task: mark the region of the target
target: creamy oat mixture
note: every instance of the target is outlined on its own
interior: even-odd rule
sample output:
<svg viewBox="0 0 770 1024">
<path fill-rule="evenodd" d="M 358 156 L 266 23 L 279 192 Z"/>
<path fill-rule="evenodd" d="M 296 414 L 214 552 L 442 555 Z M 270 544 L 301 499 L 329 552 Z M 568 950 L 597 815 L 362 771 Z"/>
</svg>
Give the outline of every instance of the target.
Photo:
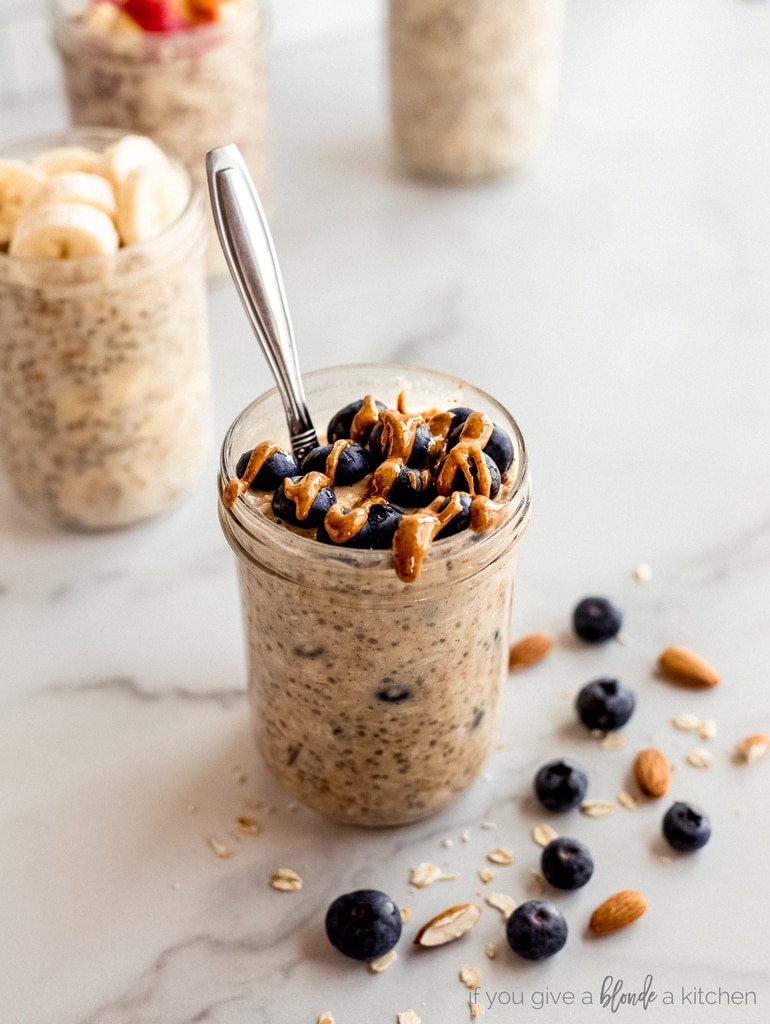
<svg viewBox="0 0 770 1024">
<path fill-rule="evenodd" d="M 538 152 L 544 140 L 554 102 L 560 65 L 565 0 L 389 0 L 389 44 L 392 129 L 398 154 L 408 169 L 431 176 L 458 180 L 493 177 L 522 170 Z"/>
<path fill-rule="evenodd" d="M 523 452 L 516 444 L 514 466 L 499 500 L 519 509 L 497 527 L 478 535 L 469 530 L 432 544 L 417 576 L 407 583 L 395 575 L 391 551 L 360 550 L 322 542 L 271 521 L 258 511 L 260 494 L 242 492 L 229 509 L 224 493 L 233 473 L 221 478 L 220 516 L 225 534 L 237 553 L 249 667 L 249 691 L 256 742 L 269 768 L 294 796 L 327 816 L 361 825 L 395 825 L 426 817 L 448 806 L 477 778 L 497 739 L 499 690 L 506 673 L 516 549 L 528 521 L 529 487 Z"/>
<path fill-rule="evenodd" d="M 209 442 L 210 406 L 205 297 L 203 205 L 183 171 L 145 137 L 126 136 L 99 150 L 96 135 L 85 144 L 67 142 L 29 158 L 0 159 L 0 225 L 7 237 L 0 242 L 0 457 L 4 471 L 22 502 L 60 525 L 85 529 L 122 527 L 169 510 L 194 486 L 202 470 Z"/>
<path fill-rule="evenodd" d="M 112 3 L 85 3 L 80 0 L 56 0 L 53 38 L 62 62 L 72 124 L 80 126 L 111 126 L 148 135 L 189 167 L 199 188 L 206 194 L 205 155 L 211 148 L 236 143 L 260 192 L 266 185 L 266 154 L 267 110 L 265 57 L 266 17 L 261 0 L 228 0 L 214 5 L 220 17 L 188 24 L 171 21 L 160 30 L 149 30 L 126 21 L 127 15 Z M 224 273 L 225 266 L 212 221 L 209 228 L 209 272 Z M 106 16 L 100 12 L 107 9 L 118 13 Z"/>
</svg>

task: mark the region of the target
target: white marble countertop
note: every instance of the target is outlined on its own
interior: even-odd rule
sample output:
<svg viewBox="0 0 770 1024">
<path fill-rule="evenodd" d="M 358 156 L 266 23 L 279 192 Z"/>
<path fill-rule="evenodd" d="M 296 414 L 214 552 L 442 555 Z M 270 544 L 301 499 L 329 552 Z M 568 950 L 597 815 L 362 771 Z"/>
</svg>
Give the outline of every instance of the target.
<svg viewBox="0 0 770 1024">
<path fill-rule="evenodd" d="M 394 168 L 388 141 L 381 39 L 367 35 L 282 51 L 273 58 L 274 186 L 271 217 L 305 369 L 351 360 L 403 360 L 446 369 L 493 391 L 516 413 L 530 443 L 535 489 L 534 519 L 520 556 L 514 632 L 549 631 L 557 640 L 549 659 L 506 683 L 503 740 L 485 775 L 455 807 L 434 820 L 391 831 L 361 831 L 331 824 L 293 804 L 267 776 L 251 746 L 244 688 L 245 671 L 234 564 L 215 517 L 214 464 L 192 498 L 172 516 L 132 532 L 90 537 L 55 533 L 30 521 L 4 488 L 0 492 L 0 909 L 0 1019 L 6 1024 L 312 1024 L 328 1009 L 339 1024 L 390 1024 L 409 1007 L 427 1024 L 456 1024 L 471 1019 L 459 968 L 477 967 L 484 1021 L 594 1021 L 602 1017 L 601 992 L 608 976 L 637 993 L 650 974 L 655 1003 L 619 1006 L 618 1019 L 699 1024 L 766 1021 L 770 1013 L 767 930 L 770 760 L 740 767 L 731 754 L 741 736 L 770 727 L 767 651 L 770 584 L 770 343 L 770 6 L 757 0 L 582 0 L 571 5 L 559 112 L 545 153 L 522 181 L 458 191 L 409 181 Z M 529 829 L 542 819 L 590 844 L 598 869 L 586 889 L 554 896 L 571 924 L 568 946 L 550 961 L 528 965 L 506 949 L 500 914 L 488 906 L 476 930 L 453 946 L 425 953 L 409 943 L 417 924 L 448 905 L 503 890 L 519 901 L 535 895 L 539 853 Z M 696 855 L 667 857 L 658 833 L 662 806 L 651 801 L 602 819 L 547 817 L 529 796 L 534 769 L 557 753 L 574 756 L 590 770 L 592 796 L 611 798 L 628 787 L 632 753 L 653 742 L 675 763 L 672 794 L 699 802 L 713 818 L 713 841 Z M 337 894 L 362 886 L 380 887 L 414 911 L 394 966 L 378 977 L 334 952 L 322 934 L 325 908 Z M 229 281 L 210 295 L 218 438 L 242 406 L 270 383 Z M 624 749 L 606 750 L 575 725 L 568 692 L 604 672 L 620 675 L 638 694 Z M 569 639 L 570 610 L 587 593 L 608 593 L 625 609 L 625 642 L 590 650 Z M 691 647 L 719 668 L 723 682 L 707 693 L 677 689 L 654 675 L 655 656 L 669 642 Z M 651 907 L 639 923 L 600 941 L 585 934 L 589 913 L 608 893 L 627 886 L 643 891 Z M 63 105 L 55 98 L 1 114 L 3 136 L 63 125 Z M 719 733 L 707 740 L 673 730 L 669 718 L 685 711 L 716 721 Z M 495 845 L 511 847 L 517 859 L 485 887 L 475 874 Z M 410 891 L 409 868 L 432 860 L 457 879 Z M 305 887 L 288 895 L 269 888 L 269 873 L 282 865 L 299 871 Z M 260 835 L 233 836 L 247 801 L 260 802 Z M 712 767 L 698 770 L 684 760 L 694 746 L 711 751 Z M 206 843 L 211 836 L 232 847 L 233 857 L 220 860 Z M 653 569 L 647 583 L 632 578 L 640 562 Z"/>
</svg>

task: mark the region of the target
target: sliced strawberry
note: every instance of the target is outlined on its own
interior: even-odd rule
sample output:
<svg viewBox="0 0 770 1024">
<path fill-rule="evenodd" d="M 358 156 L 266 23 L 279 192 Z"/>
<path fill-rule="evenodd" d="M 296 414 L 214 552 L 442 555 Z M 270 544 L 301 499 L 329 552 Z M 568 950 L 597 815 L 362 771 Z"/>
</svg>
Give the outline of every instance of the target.
<svg viewBox="0 0 770 1024">
<path fill-rule="evenodd" d="M 172 0 L 124 0 L 122 5 L 125 12 L 146 32 L 174 32 L 188 27 L 189 21 L 179 4 Z"/>
</svg>

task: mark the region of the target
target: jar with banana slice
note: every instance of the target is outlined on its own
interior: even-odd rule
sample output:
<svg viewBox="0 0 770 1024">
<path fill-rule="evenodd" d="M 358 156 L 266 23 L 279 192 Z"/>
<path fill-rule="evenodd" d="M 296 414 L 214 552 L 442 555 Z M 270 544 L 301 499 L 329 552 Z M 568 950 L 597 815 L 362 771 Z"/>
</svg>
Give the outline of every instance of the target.
<svg viewBox="0 0 770 1024">
<path fill-rule="evenodd" d="M 199 187 L 206 193 L 205 154 L 211 148 L 236 141 L 261 194 L 266 192 L 266 17 L 263 0 L 49 0 L 55 45 L 60 57 L 71 120 L 75 126 L 112 126 L 151 137 L 167 152 L 189 166 Z M 211 278 L 226 274 L 226 267 L 212 220 L 209 215 L 208 268 Z"/>
<path fill-rule="evenodd" d="M 194 486 L 203 469 L 210 442 L 210 387 L 207 343 L 204 203 L 188 172 L 148 138 L 102 129 L 25 141 L 0 152 L 0 464 L 20 501 L 60 526 L 83 529 L 108 529 L 128 526 L 171 510 Z"/>
</svg>

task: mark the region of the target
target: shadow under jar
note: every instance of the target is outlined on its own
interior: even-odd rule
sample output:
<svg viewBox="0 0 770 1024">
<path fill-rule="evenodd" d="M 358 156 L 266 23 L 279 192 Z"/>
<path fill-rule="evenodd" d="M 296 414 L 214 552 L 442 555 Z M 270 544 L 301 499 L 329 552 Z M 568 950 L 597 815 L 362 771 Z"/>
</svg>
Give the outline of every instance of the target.
<svg viewBox="0 0 770 1024">
<path fill-rule="evenodd" d="M 74 126 L 112 126 L 148 136 L 190 168 L 197 186 L 207 195 L 205 155 L 211 148 L 236 143 L 261 194 L 267 190 L 267 127 L 266 62 L 267 12 L 261 0 L 237 0 L 228 6 L 233 12 L 227 19 L 167 31 L 115 30 L 88 19 L 89 0 L 50 0 L 54 44 L 60 56 L 71 121 Z M 227 270 L 212 220 L 209 216 L 208 267 L 210 276 L 224 276 Z"/>
<path fill-rule="evenodd" d="M 390 102 L 392 130 L 397 154 L 404 167 L 419 175 L 458 183 L 497 178 L 521 172 L 533 161 L 545 141 L 556 97 L 561 61 L 565 0 L 388 0 Z"/>
<path fill-rule="evenodd" d="M 59 526 L 88 530 L 126 527 L 169 511 L 190 492 L 202 474 L 211 439 L 211 411 L 205 276 L 205 222 L 202 195 L 191 187 L 188 203 L 176 220 L 154 237 L 108 254 L 77 258 L 23 258 L 0 252 L 0 464 L 22 504 Z M 97 153 L 121 138 L 122 132 L 76 131 L 27 140 L 1 150 L 0 157 L 29 161 L 62 147 L 86 147 Z M 177 170 L 189 184 L 189 177 L 179 164 Z"/>
<path fill-rule="evenodd" d="M 469 406 L 487 413 L 512 438 L 515 458 L 503 481 L 504 509 L 499 525 L 483 533 L 463 532 L 431 544 L 416 580 L 405 583 L 396 576 L 390 551 L 357 550 L 317 542 L 313 535 L 278 524 L 254 491 L 244 491 L 230 508 L 223 495 L 241 454 L 267 438 L 289 446 L 282 405 L 273 389 L 240 413 L 225 438 L 220 462 L 219 505 L 221 527 L 237 558 L 247 651 L 249 696 L 256 743 L 271 773 L 300 801 L 331 818 L 358 825 L 379 826 L 398 825 L 433 815 L 451 804 L 476 779 L 498 740 L 500 686 L 506 676 L 516 553 L 529 521 L 530 483 L 526 446 L 514 419 L 484 392 L 437 372 L 392 365 L 349 365 L 309 373 L 305 380 L 308 406 L 318 426 L 350 402 L 369 394 L 393 408 L 402 390 L 408 411 Z"/>
</svg>

